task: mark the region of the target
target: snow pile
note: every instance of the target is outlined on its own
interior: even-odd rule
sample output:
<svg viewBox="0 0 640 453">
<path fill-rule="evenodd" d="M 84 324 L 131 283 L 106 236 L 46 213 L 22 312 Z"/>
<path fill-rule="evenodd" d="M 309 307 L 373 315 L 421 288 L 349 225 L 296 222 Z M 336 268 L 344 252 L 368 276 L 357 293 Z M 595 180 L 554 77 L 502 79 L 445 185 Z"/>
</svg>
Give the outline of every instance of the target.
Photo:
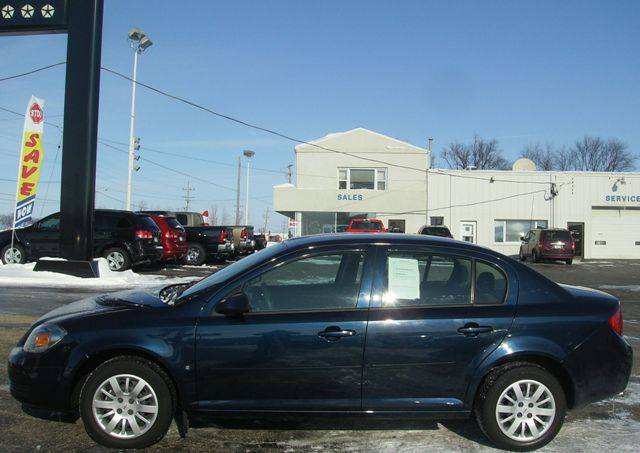
<svg viewBox="0 0 640 453">
<path fill-rule="evenodd" d="M 100 278 L 83 278 L 52 272 L 33 272 L 35 262 L 23 264 L 14 264 L 0 265 L 0 287 L 14 287 L 18 286 L 27 287 L 74 288 L 121 289 L 140 287 L 151 287 L 179 283 L 187 283 L 197 279 L 197 277 L 182 277 L 170 278 L 158 275 L 148 275 L 138 274 L 130 270 L 122 272 L 115 272 L 109 269 L 106 259 L 98 258 Z"/>
</svg>

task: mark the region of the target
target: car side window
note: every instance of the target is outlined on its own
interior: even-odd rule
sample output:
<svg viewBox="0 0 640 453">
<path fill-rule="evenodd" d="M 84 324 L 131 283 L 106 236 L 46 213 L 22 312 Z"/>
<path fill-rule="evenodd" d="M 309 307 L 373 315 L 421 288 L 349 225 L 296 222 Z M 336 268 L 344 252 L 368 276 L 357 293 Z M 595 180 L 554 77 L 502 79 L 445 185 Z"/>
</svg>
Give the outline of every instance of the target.
<svg viewBox="0 0 640 453">
<path fill-rule="evenodd" d="M 446 305 L 462 305 L 471 303 L 471 259 L 450 255 L 425 252 L 389 252 L 386 261 L 386 291 L 383 296 L 383 307 Z"/>
<path fill-rule="evenodd" d="M 473 302 L 480 305 L 501 304 L 505 301 L 505 297 L 507 289 L 507 279 L 504 272 L 491 264 L 481 261 L 476 261 L 475 297 Z"/>
<path fill-rule="evenodd" d="M 58 214 L 56 214 L 40 221 L 38 225 L 39 230 L 44 231 L 54 232 L 59 230 L 60 219 Z"/>
<path fill-rule="evenodd" d="M 358 251 L 343 252 L 313 255 L 287 262 L 260 275 L 246 282 L 243 289 L 249 300 L 252 312 L 269 312 L 350 309 L 356 308 L 365 253 Z"/>
</svg>

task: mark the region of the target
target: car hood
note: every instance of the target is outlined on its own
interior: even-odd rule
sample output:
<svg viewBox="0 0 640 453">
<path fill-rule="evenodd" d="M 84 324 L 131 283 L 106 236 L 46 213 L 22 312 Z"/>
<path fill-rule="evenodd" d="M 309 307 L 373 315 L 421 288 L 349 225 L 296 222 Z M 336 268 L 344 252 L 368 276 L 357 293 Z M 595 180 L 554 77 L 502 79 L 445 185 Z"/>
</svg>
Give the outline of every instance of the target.
<svg viewBox="0 0 640 453">
<path fill-rule="evenodd" d="M 167 306 L 159 299 L 158 294 L 161 288 L 148 291 L 133 290 L 117 292 L 84 299 L 63 306 L 55 309 L 42 316 L 36 323 L 37 324 L 55 320 L 67 319 L 72 317 L 83 316 L 100 312 L 118 310 L 137 308 L 158 308 Z"/>
</svg>

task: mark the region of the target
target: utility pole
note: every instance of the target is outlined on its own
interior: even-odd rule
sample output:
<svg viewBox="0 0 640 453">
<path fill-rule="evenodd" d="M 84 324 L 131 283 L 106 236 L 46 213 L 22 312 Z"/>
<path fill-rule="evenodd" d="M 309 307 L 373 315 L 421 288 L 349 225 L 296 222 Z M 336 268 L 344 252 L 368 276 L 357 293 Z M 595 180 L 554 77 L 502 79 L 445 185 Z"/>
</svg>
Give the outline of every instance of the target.
<svg viewBox="0 0 640 453">
<path fill-rule="evenodd" d="M 267 206 L 265 212 L 264 220 L 264 224 L 263 233 L 267 234 L 266 233 L 268 227 L 270 210 L 269 206 Z"/>
<path fill-rule="evenodd" d="M 251 150 L 246 150 L 242 152 L 244 156 L 247 157 L 247 164 L 246 187 L 246 192 L 245 215 L 245 225 L 248 225 L 249 221 L 249 193 L 250 171 L 250 166 L 251 158 L 255 156 L 255 152 Z"/>
<path fill-rule="evenodd" d="M 188 186 L 182 189 L 186 192 L 186 195 L 182 198 L 184 198 L 186 202 L 186 206 L 185 211 L 189 211 L 190 201 L 194 199 L 190 194 L 193 190 L 194 192 L 196 190 L 190 186 L 190 182 L 188 179 L 187 185 Z"/>
<path fill-rule="evenodd" d="M 425 181 L 425 224 L 429 226 L 429 211 L 428 213 L 429 201 L 428 197 L 429 195 L 429 183 L 428 178 L 431 165 L 431 160 L 432 146 L 433 138 L 428 138 L 428 144 L 426 158 Z"/>
<path fill-rule="evenodd" d="M 288 172 L 287 177 L 288 183 L 291 184 L 292 178 L 292 168 L 293 164 L 288 164 L 287 167 Z"/>
<path fill-rule="evenodd" d="M 241 156 L 238 156 L 237 180 L 236 191 L 236 200 L 235 221 L 235 225 L 240 225 L 240 197 L 241 175 Z"/>
</svg>

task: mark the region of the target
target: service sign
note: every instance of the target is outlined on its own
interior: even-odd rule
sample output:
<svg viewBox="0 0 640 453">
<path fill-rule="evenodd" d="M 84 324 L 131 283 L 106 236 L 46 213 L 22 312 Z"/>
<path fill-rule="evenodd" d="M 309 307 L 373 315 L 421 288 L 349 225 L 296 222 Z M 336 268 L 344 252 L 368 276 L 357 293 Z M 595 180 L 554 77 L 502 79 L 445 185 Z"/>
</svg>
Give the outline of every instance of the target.
<svg viewBox="0 0 640 453">
<path fill-rule="evenodd" d="M 64 32 L 67 27 L 67 6 L 68 0 L 0 0 L 0 34 L 14 34 L 12 35 Z"/>
<path fill-rule="evenodd" d="M 43 158 L 43 151 L 42 142 L 44 119 L 43 100 L 31 96 L 26 112 L 21 147 L 20 160 L 19 164 L 14 227 L 23 227 L 32 223 L 32 217 Z"/>
</svg>

